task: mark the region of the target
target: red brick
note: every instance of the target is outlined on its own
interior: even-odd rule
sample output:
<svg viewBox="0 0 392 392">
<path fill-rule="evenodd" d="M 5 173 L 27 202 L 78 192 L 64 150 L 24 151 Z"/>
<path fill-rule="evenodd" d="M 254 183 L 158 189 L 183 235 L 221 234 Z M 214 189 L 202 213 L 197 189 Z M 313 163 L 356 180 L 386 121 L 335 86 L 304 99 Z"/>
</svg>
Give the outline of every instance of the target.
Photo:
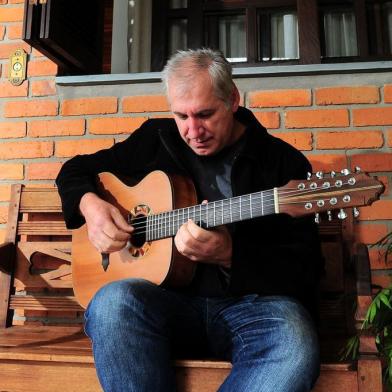
<svg viewBox="0 0 392 392">
<path fill-rule="evenodd" d="M 33 96 L 46 96 L 55 95 L 56 93 L 56 88 L 55 81 L 53 80 L 41 80 L 39 81 L 32 81 L 31 84 L 31 91 Z"/>
<path fill-rule="evenodd" d="M 262 108 L 269 107 L 276 107 L 311 106 L 311 94 L 310 90 L 296 89 L 291 89 L 289 90 L 282 90 L 260 91 L 253 92 L 249 93 L 249 107 L 253 108 L 258 107 Z"/>
<path fill-rule="evenodd" d="M 8 59 L 10 55 L 16 51 L 16 50 L 21 48 L 25 50 L 28 54 L 29 53 L 31 52 L 31 48 L 29 45 L 22 41 L 21 41 L 17 43 L 0 43 L 0 59 Z"/>
<path fill-rule="evenodd" d="M 390 184 L 389 182 L 389 178 L 386 176 L 377 176 L 378 180 L 380 180 L 384 185 L 385 189 L 383 194 L 384 196 L 388 196 L 390 194 L 391 190 Z"/>
<path fill-rule="evenodd" d="M 381 131 L 353 131 L 331 132 L 322 132 L 320 131 L 315 134 L 317 135 L 316 142 L 316 149 L 344 149 L 367 148 L 375 148 L 382 147 L 384 142 L 383 139 L 383 135 Z"/>
<path fill-rule="evenodd" d="M 373 220 L 392 219 L 392 200 L 379 200 L 374 202 L 371 206 L 363 207 L 360 208 L 360 213 L 359 220 Z"/>
<path fill-rule="evenodd" d="M 28 136 L 33 137 L 65 136 L 74 135 L 83 135 L 85 132 L 85 120 L 83 119 L 67 120 L 69 119 L 62 119 L 60 120 L 43 120 L 33 121 L 29 123 L 28 130 Z"/>
<path fill-rule="evenodd" d="M 373 270 L 389 269 L 391 268 L 392 258 L 392 254 L 387 255 L 389 256 L 385 260 L 385 249 L 381 248 L 371 248 L 373 249 L 369 249 L 369 256 L 371 268 Z"/>
<path fill-rule="evenodd" d="M 34 58 L 41 58 L 45 56 L 45 55 L 38 50 L 34 48 L 32 48 L 32 54 Z"/>
<path fill-rule="evenodd" d="M 390 286 L 392 282 L 392 278 L 389 273 L 389 272 L 384 273 L 386 274 L 380 275 L 372 273 L 371 282 L 374 287 L 377 287 L 386 288 Z M 378 290 L 377 291 L 373 291 L 375 295 Z"/>
<path fill-rule="evenodd" d="M 6 142 L 0 143 L 0 159 L 15 159 L 20 158 L 24 159 L 33 158 L 40 158 L 49 157 L 53 155 L 53 142 L 46 141 L 44 142 Z"/>
<path fill-rule="evenodd" d="M 367 244 L 373 244 L 377 242 L 387 234 L 388 230 L 387 225 L 383 224 L 357 224 L 355 227 L 355 241 L 360 242 Z"/>
<path fill-rule="evenodd" d="M 77 140 L 69 140 L 56 142 L 56 157 L 71 157 L 78 154 L 90 154 L 102 149 L 111 147 L 114 143 L 113 139 L 82 139 Z"/>
<path fill-rule="evenodd" d="M 16 7 L 8 8 L 4 7 L 1 9 L 0 16 L 0 23 L 5 22 L 21 22 L 23 21 L 23 17 L 24 11 L 23 7 Z"/>
<path fill-rule="evenodd" d="M 61 114 L 65 116 L 75 115 L 96 114 L 103 114 L 116 113 L 118 109 L 117 97 L 98 97 L 96 98 L 82 98 L 66 100 L 63 101 L 61 110 Z"/>
<path fill-rule="evenodd" d="M 389 84 L 384 86 L 384 102 L 387 103 L 392 103 L 392 84 Z"/>
<path fill-rule="evenodd" d="M 28 63 L 27 72 L 28 77 L 35 76 L 56 76 L 58 72 L 58 65 L 50 60 L 33 60 Z"/>
<path fill-rule="evenodd" d="M 344 168 L 348 167 L 347 158 L 344 154 L 307 154 L 307 157 L 312 165 L 313 172 L 321 171 L 326 172 L 334 171 L 337 172 Z"/>
<path fill-rule="evenodd" d="M 161 112 L 170 111 L 169 105 L 165 96 L 159 95 L 149 95 L 145 96 L 139 96 L 125 97 L 122 102 L 122 108 L 124 113 L 152 112 Z"/>
<path fill-rule="evenodd" d="M 4 105 L 4 117 L 25 117 L 48 116 L 52 116 L 57 115 L 58 111 L 58 102 L 54 100 L 31 100 L 27 101 L 18 101 L 6 102 Z"/>
<path fill-rule="evenodd" d="M 28 180 L 52 180 L 56 178 L 59 171 L 62 165 L 62 162 L 46 162 L 44 163 L 32 163 L 27 165 L 26 172 L 26 176 Z"/>
<path fill-rule="evenodd" d="M 4 224 L 7 223 L 8 215 L 8 206 L 4 205 L 0 205 L 0 224 Z"/>
<path fill-rule="evenodd" d="M 273 135 L 281 139 L 290 144 L 296 148 L 303 151 L 310 150 L 312 150 L 312 133 L 310 132 L 274 132 Z"/>
<path fill-rule="evenodd" d="M 22 35 L 23 25 L 21 24 L 15 24 L 11 25 L 10 23 L 7 28 L 7 38 L 11 40 L 20 39 L 22 39 Z"/>
<path fill-rule="evenodd" d="M 20 4 L 25 2 L 25 0 L 8 0 L 9 4 Z"/>
<path fill-rule="evenodd" d="M 358 154 L 351 156 L 351 167 L 353 168 L 357 166 L 361 168 L 361 170 L 368 172 L 375 172 L 392 171 L 392 153 L 374 153 L 372 154 Z"/>
<path fill-rule="evenodd" d="M 0 40 L 3 40 L 5 35 L 5 27 L 4 25 L 0 25 Z"/>
<path fill-rule="evenodd" d="M 2 5 L 7 4 L 8 0 L 0 0 L 0 5 Z"/>
<path fill-rule="evenodd" d="M 11 185 L 0 185 L 0 202 L 2 202 L 9 201 L 11 196 Z"/>
<path fill-rule="evenodd" d="M 0 164 L 0 180 L 22 180 L 24 177 L 24 171 L 23 164 L 11 164 L 5 163 L 7 164 Z"/>
<path fill-rule="evenodd" d="M 0 122 L 0 138 L 13 138 L 24 137 L 26 134 L 26 122 Z"/>
<path fill-rule="evenodd" d="M 287 128 L 304 128 L 311 127 L 309 128 L 328 127 L 344 127 L 349 125 L 349 120 L 348 111 L 345 109 L 319 109 L 317 110 L 305 110 L 289 111 L 285 113 L 285 123 Z"/>
<path fill-rule="evenodd" d="M 91 134 L 129 134 L 141 126 L 141 124 L 148 119 L 145 117 L 108 117 L 106 118 L 97 118 L 89 120 L 89 125 L 88 129 Z"/>
<path fill-rule="evenodd" d="M 392 125 L 392 107 L 383 107 L 381 108 L 355 109 L 352 110 L 353 114 L 353 125 L 358 126 L 386 125 Z"/>
<path fill-rule="evenodd" d="M 278 112 L 253 112 L 253 113 L 257 119 L 265 128 L 270 129 L 278 129 L 280 126 L 280 117 Z"/>
<path fill-rule="evenodd" d="M 0 98 L 15 97 L 26 97 L 28 94 L 28 81 L 24 81 L 20 86 L 16 86 L 12 85 L 9 81 L 4 81 L 6 82 L 0 82 Z"/>
<path fill-rule="evenodd" d="M 316 105 L 345 104 L 378 103 L 380 100 L 378 87 L 374 86 L 359 86 L 357 87 L 337 87 L 319 88 L 315 90 Z"/>
<path fill-rule="evenodd" d="M 387 141 L 388 147 L 392 147 L 392 130 L 388 130 L 387 135 Z"/>
</svg>

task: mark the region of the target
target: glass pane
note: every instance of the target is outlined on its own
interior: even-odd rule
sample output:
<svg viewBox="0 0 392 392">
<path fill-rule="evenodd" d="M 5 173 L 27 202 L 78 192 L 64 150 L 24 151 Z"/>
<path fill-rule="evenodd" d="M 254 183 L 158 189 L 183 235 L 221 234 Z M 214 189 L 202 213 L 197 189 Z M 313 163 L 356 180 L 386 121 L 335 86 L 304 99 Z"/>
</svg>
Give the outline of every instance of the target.
<svg viewBox="0 0 392 392">
<path fill-rule="evenodd" d="M 337 57 L 354 56 L 358 55 L 355 15 L 352 11 L 342 11 L 338 12 L 334 12 L 325 12 L 324 17 L 325 52 L 325 57 Z"/>
<path fill-rule="evenodd" d="M 387 20 L 387 27 L 389 42 L 389 53 L 392 53 L 392 2 L 389 2 L 384 5 L 385 9 L 385 13 Z"/>
<path fill-rule="evenodd" d="M 188 6 L 188 1 L 186 0 L 170 0 L 169 3 L 169 8 L 172 9 L 187 8 Z"/>
<path fill-rule="evenodd" d="M 173 54 L 178 50 L 183 50 L 187 48 L 187 19 L 172 19 L 169 26 L 168 47 L 168 54 L 169 56 Z"/>
<path fill-rule="evenodd" d="M 245 15 L 237 15 L 233 16 L 225 16 L 219 17 L 218 23 L 219 31 L 219 48 L 230 62 L 239 62 L 247 60 L 246 53 L 246 42 L 245 19 Z"/>
<path fill-rule="evenodd" d="M 296 59 L 299 58 L 298 41 L 298 21 L 296 12 L 287 12 L 283 13 L 275 13 L 271 14 L 271 56 L 273 60 Z"/>
</svg>

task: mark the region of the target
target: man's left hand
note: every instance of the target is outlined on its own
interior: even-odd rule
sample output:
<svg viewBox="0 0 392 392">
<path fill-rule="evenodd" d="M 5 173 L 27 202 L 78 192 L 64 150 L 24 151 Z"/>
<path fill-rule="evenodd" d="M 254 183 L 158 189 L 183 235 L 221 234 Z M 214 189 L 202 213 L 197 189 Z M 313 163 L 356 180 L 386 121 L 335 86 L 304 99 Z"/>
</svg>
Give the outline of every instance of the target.
<svg viewBox="0 0 392 392">
<path fill-rule="evenodd" d="M 231 236 L 228 230 L 224 225 L 210 230 L 206 230 L 195 224 L 192 220 L 189 220 L 181 226 L 176 235 L 174 240 L 178 251 L 183 255 L 193 261 L 217 264 L 230 269 L 232 254 L 232 241 Z"/>
</svg>

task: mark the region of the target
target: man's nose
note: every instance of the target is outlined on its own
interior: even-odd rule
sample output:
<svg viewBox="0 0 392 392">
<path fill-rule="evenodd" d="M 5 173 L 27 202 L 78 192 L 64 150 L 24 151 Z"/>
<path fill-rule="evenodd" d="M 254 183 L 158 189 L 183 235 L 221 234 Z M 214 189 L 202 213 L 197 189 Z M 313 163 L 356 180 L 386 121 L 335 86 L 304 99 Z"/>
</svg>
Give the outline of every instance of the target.
<svg viewBox="0 0 392 392">
<path fill-rule="evenodd" d="M 196 138 L 199 137 L 202 132 L 203 132 L 202 127 L 201 121 L 198 119 L 197 118 L 189 117 L 188 120 L 188 137 L 192 138 Z"/>
</svg>

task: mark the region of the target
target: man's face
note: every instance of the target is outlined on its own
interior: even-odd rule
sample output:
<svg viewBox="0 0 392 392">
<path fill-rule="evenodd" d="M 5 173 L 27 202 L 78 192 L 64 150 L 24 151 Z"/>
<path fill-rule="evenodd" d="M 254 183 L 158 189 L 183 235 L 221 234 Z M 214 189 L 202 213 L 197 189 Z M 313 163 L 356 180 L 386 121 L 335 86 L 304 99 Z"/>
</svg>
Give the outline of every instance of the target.
<svg viewBox="0 0 392 392">
<path fill-rule="evenodd" d="M 176 123 L 182 138 L 196 154 L 205 156 L 214 154 L 218 152 L 226 146 L 231 144 L 238 138 L 237 129 L 234 122 L 233 113 L 237 110 L 239 99 L 237 89 L 234 93 L 229 107 L 220 99 L 215 96 L 210 79 L 206 71 L 200 73 L 191 80 L 189 86 L 179 86 L 175 78 L 172 78 L 169 83 L 168 93 L 168 97 Z"/>
</svg>

